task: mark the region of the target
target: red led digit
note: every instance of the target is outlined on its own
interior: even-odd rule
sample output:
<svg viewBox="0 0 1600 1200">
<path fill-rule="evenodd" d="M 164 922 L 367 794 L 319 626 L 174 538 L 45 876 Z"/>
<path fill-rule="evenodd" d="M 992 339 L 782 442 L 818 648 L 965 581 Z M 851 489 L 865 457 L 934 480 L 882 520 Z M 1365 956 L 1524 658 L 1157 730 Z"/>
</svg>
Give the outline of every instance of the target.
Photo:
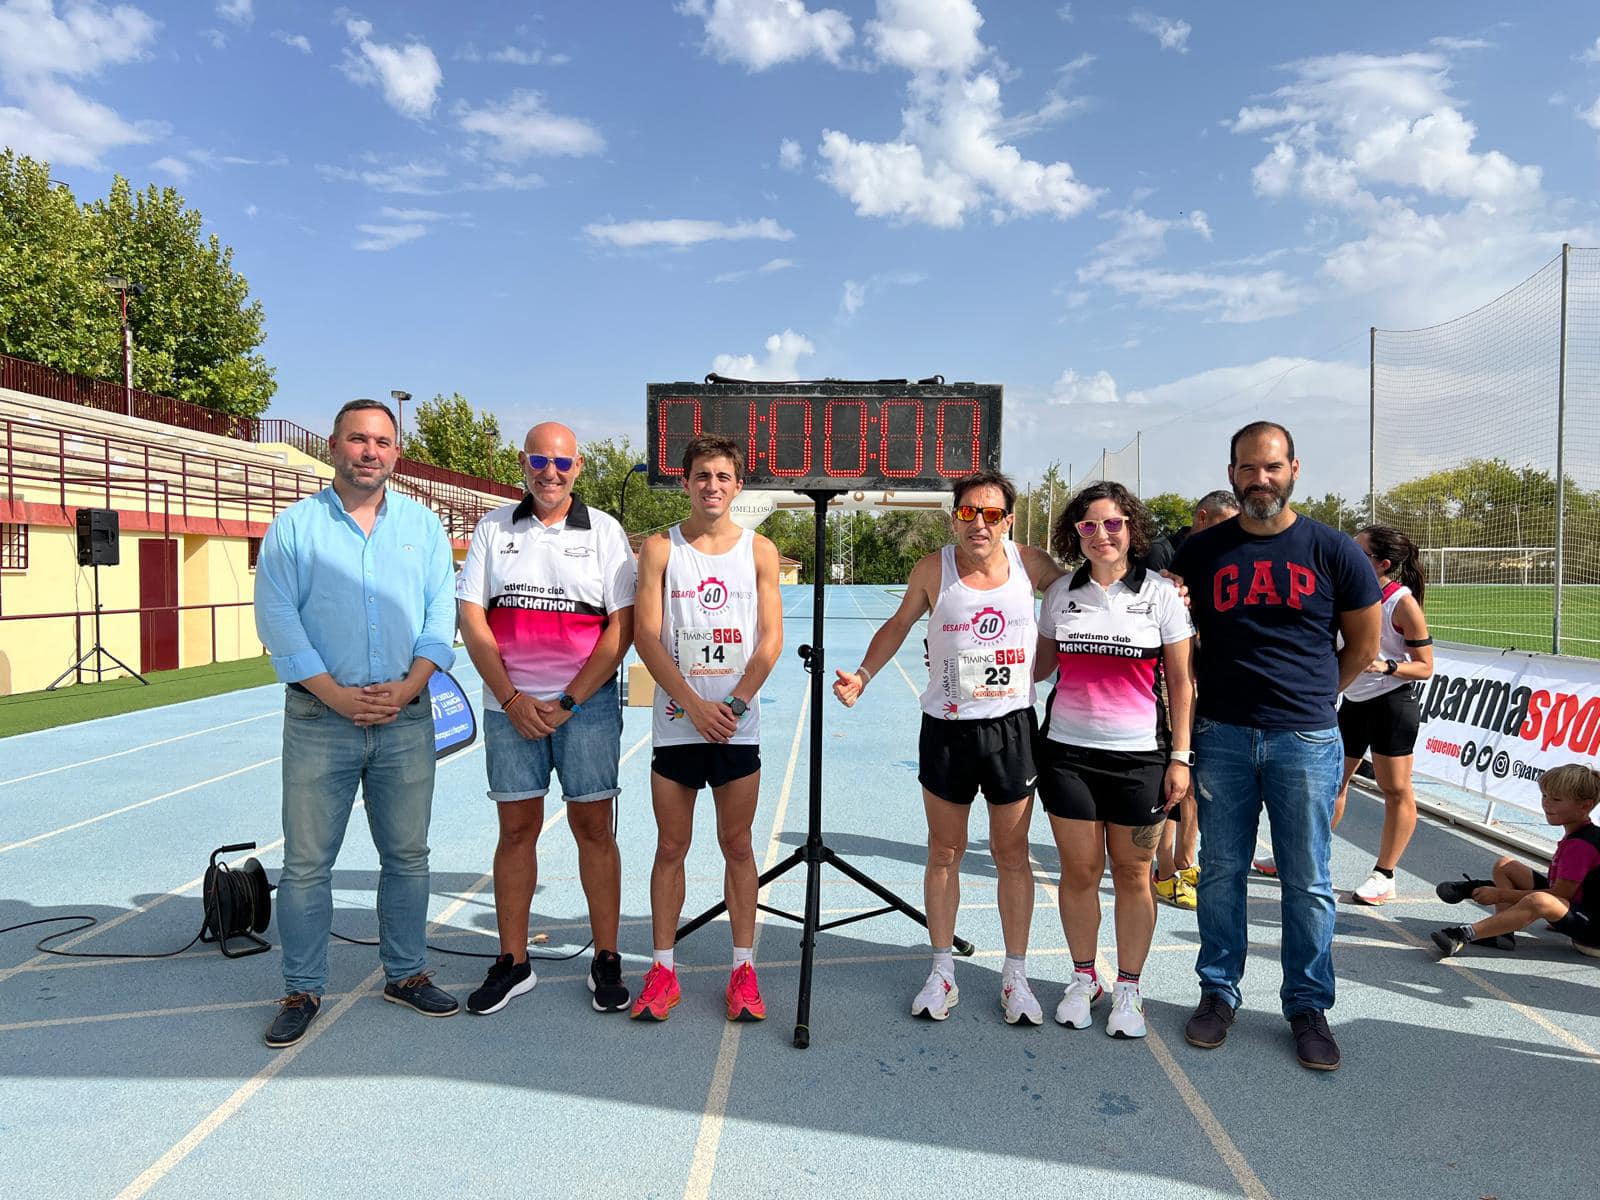
<svg viewBox="0 0 1600 1200">
<path fill-rule="evenodd" d="M 925 417 L 923 405 L 917 401 L 906 399 L 884 401 L 880 409 L 879 470 L 882 475 L 892 478 L 913 478 L 921 475 L 923 470 Z M 904 462 L 908 447 L 911 451 L 912 465 L 908 468 L 893 466 L 898 462 Z M 905 426 L 909 416 L 911 428 L 893 429 L 897 413 L 901 418 L 900 425 Z"/>
<path fill-rule="evenodd" d="M 829 477 L 858 477 L 866 474 L 867 458 L 867 406 L 865 401 L 858 399 L 829 399 L 824 414 L 824 444 L 823 467 Z M 857 446 L 857 462 L 852 466 L 840 466 L 835 463 L 834 456 L 835 441 L 834 430 L 836 414 L 841 407 L 847 410 L 840 415 L 842 422 L 840 442 L 848 445 L 853 436 Z M 855 431 L 850 430 L 849 406 L 854 406 L 857 410 Z"/>
<path fill-rule="evenodd" d="M 699 398 L 663 398 L 658 409 L 658 467 L 663 476 L 682 476 L 684 472 L 681 463 L 682 453 L 689 440 L 700 435 L 702 428 L 701 408 Z M 673 408 L 687 409 L 692 417 L 692 430 L 686 435 L 683 431 L 670 429 Z M 669 453 L 669 438 L 675 443 L 676 454 Z"/>
<path fill-rule="evenodd" d="M 936 419 L 936 470 L 944 478 L 960 478 L 978 469 L 980 454 L 981 415 L 977 402 L 972 400 L 945 400 L 940 402 Z M 947 435 L 947 410 L 950 416 L 949 436 L 955 440 L 958 449 L 964 441 L 970 443 L 965 462 L 951 466 L 946 463 Z M 964 407 L 967 411 L 964 416 L 957 410 Z"/>
<path fill-rule="evenodd" d="M 812 411 L 809 402 L 796 399 L 774 400 L 769 411 L 767 456 L 769 470 L 772 475 L 787 478 L 799 478 L 810 474 L 812 458 Z M 780 432 L 780 426 L 786 413 L 792 417 L 798 415 L 802 423 L 799 431 Z M 799 468 L 785 465 L 786 459 L 792 456 L 796 439 L 803 455 Z M 780 449 L 790 451 L 789 455 L 780 455 Z"/>
</svg>

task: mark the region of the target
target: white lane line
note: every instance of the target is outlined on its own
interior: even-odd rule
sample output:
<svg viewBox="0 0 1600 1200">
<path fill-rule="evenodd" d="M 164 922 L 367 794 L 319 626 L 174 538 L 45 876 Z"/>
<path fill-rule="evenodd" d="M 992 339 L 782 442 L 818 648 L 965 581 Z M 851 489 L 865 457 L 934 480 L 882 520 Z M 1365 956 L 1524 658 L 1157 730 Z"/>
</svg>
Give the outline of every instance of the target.
<svg viewBox="0 0 1600 1200">
<path fill-rule="evenodd" d="M 63 765 L 0 781 L 0 787 L 35 779 L 84 766 L 96 764 L 101 762 L 240 725 L 249 723 L 280 714 L 278 709 L 269 712 L 155 741 L 97 757 Z"/>
<path fill-rule="evenodd" d="M 1145 1041 L 1156 1060 L 1237 1182 L 1247 1200 L 1271 1200 L 1271 1195 L 1193 1083 L 1174 1058 L 1161 1037 L 1152 1029 L 1148 1029 Z"/>
<path fill-rule="evenodd" d="M 1600 1060 L 1600 1051 L 1570 1032 L 1550 1020 L 1537 1010 L 1521 1002 L 1470 968 L 1452 960 L 1444 960 L 1440 965 L 1446 966 L 1471 982 L 1486 994 L 1500 1001 L 1574 1050 L 1596 1060 Z M 1431 941 L 1425 941 L 1398 923 L 1369 908 L 1362 908 L 1361 913 L 1388 927 L 1412 947 L 1437 953 Z"/>
<path fill-rule="evenodd" d="M 238 1088 L 231 1096 L 198 1123 L 154 1163 L 117 1194 L 117 1200 L 138 1200 L 185 1159 L 229 1118 L 237 1112 L 269 1082 L 286 1068 L 349 1010 L 362 997 L 373 993 L 383 978 L 383 969 L 378 967 L 352 991 L 343 995 L 327 1013 L 314 1022 L 302 1040 L 286 1049 L 278 1051 L 269 1064 Z M 485 873 L 430 924 L 429 931 L 446 922 L 465 906 L 474 894 L 488 884 L 492 876 Z M 545 823 L 547 829 L 556 818 Z"/>
<path fill-rule="evenodd" d="M 149 805 L 160 801 L 205 787 L 280 761 L 281 756 L 274 756 L 268 759 L 137 802 L 16 842 L 0 845 L 0 854 L 32 845 L 68 832 L 76 830 Z"/>
<path fill-rule="evenodd" d="M 704 1200 L 709 1194 L 727 1108 L 743 1023 L 727 1022 L 723 1031 L 683 1195 L 686 1200 Z M 776 863 L 806 722 L 811 692 L 808 676 L 791 745 L 791 749 L 763 865 L 763 873 Z M 753 950 L 758 950 L 766 914 L 758 908 Z M 768 892 L 763 888 L 757 902 L 765 902 Z"/>
</svg>

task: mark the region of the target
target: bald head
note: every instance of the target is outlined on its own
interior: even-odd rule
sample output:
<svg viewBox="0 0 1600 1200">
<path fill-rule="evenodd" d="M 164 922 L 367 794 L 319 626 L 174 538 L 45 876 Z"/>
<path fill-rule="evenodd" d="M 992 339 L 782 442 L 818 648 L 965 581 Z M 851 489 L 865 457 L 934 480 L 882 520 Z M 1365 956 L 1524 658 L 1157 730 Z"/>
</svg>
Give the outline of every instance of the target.
<svg viewBox="0 0 1600 1200">
<path fill-rule="evenodd" d="M 577 454 L 577 443 L 575 434 L 569 427 L 557 422 L 544 422 L 531 428 L 526 436 L 524 446 L 525 452 L 572 457 Z"/>
</svg>

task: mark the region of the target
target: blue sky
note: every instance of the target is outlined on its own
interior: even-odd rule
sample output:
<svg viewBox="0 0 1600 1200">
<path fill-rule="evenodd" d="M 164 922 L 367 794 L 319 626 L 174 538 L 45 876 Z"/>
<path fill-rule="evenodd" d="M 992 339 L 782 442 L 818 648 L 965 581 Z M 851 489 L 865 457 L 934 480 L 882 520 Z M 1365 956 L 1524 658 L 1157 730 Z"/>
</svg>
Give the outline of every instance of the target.
<svg viewBox="0 0 1600 1200">
<path fill-rule="evenodd" d="M 1142 431 L 1143 490 L 1198 493 L 1222 483 L 1228 432 L 1262 414 L 1287 422 L 1298 436 L 1305 491 L 1365 491 L 1368 327 L 1422 327 L 1479 306 L 1573 244 L 1599 245 L 1600 12 L 1584 4 L 1128 4 L 953 0 L 400 3 L 342 8 L 267 0 L 107 4 L 61 0 L 0 0 L 0 142 L 42 158 L 84 198 L 104 193 L 113 172 L 177 186 L 227 244 L 268 312 L 266 351 L 281 385 L 270 413 L 317 428 L 349 396 L 460 391 L 516 433 L 554 415 L 589 437 L 642 434 L 645 383 L 721 373 L 755 378 L 932 376 L 1005 385 L 1007 469 L 1024 482 L 1054 459 L 1075 470 Z"/>
</svg>

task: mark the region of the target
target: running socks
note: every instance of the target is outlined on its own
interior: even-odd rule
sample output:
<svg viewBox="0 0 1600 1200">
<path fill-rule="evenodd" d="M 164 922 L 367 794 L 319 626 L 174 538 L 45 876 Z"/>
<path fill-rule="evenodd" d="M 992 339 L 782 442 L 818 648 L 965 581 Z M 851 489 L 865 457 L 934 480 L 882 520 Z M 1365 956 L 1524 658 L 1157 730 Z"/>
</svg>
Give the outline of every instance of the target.
<svg viewBox="0 0 1600 1200">
<path fill-rule="evenodd" d="M 753 965 L 753 948 L 743 948 L 735 946 L 733 950 L 732 968 L 736 971 L 740 965 L 747 964 Z"/>
<path fill-rule="evenodd" d="M 665 950 L 653 949 L 653 962 L 662 966 L 669 971 L 675 970 L 674 961 L 674 950 L 670 948 Z"/>
<path fill-rule="evenodd" d="M 1014 956 L 1007 954 L 1004 959 L 1002 971 L 1002 978 L 1014 976 L 1026 977 L 1026 960 L 1025 955 L 1019 956 Z"/>
<path fill-rule="evenodd" d="M 1374 871 L 1385 878 L 1393 880 L 1394 876 L 1394 870 L 1375 866 Z"/>
<path fill-rule="evenodd" d="M 953 958 L 953 947 L 934 947 L 933 952 L 933 966 L 944 975 L 946 979 L 953 980 L 954 973 Z"/>
<path fill-rule="evenodd" d="M 1138 984 L 1140 980 L 1140 972 L 1133 972 L 1119 968 L 1116 983 L 1131 983 Z"/>
<path fill-rule="evenodd" d="M 1089 977 L 1097 983 L 1099 982 L 1097 973 L 1095 960 L 1092 959 L 1084 962 L 1074 960 L 1073 964 L 1075 972 Z"/>
</svg>

